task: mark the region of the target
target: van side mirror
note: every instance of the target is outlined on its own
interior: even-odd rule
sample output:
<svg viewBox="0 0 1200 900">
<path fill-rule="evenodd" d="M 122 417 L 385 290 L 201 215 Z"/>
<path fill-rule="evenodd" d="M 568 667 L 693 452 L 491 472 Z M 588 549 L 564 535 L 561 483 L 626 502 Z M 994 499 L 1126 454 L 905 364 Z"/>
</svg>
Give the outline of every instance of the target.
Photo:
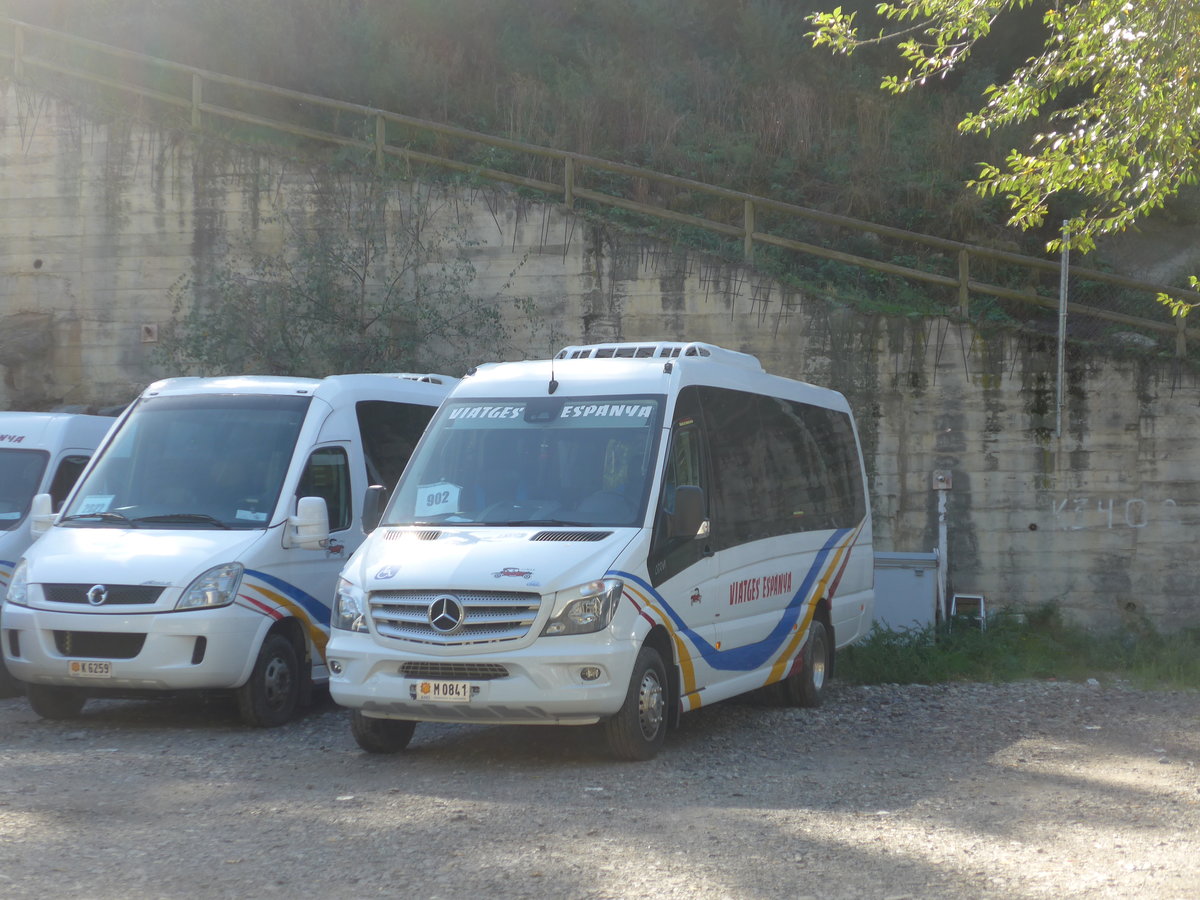
<svg viewBox="0 0 1200 900">
<path fill-rule="evenodd" d="M 289 517 L 284 536 L 284 546 L 288 548 L 298 547 L 302 549 L 321 550 L 329 543 L 329 523 L 327 506 L 324 497 L 300 497 L 297 502 L 297 515 Z"/>
<path fill-rule="evenodd" d="M 369 485 L 365 492 L 363 501 L 361 522 L 364 533 L 371 533 L 378 525 L 385 507 L 388 493 L 387 488 L 381 485 Z"/>
<path fill-rule="evenodd" d="M 49 493 L 36 494 L 32 499 L 30 513 L 30 532 L 35 537 L 39 537 L 48 531 L 55 521 L 56 515 L 53 510 L 53 500 Z"/>
<path fill-rule="evenodd" d="M 705 495 L 702 487 L 682 484 L 675 489 L 675 511 L 673 515 L 670 532 L 670 536 L 698 539 L 706 538 L 709 533 L 709 523 L 705 516 Z"/>
</svg>

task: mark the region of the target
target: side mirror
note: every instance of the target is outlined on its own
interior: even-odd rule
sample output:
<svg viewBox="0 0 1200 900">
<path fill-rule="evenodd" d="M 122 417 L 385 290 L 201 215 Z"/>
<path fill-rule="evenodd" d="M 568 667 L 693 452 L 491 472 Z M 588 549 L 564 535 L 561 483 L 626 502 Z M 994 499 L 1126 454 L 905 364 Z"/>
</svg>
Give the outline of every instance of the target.
<svg viewBox="0 0 1200 900">
<path fill-rule="evenodd" d="M 365 492 L 363 501 L 361 522 L 364 533 L 369 533 L 377 527 L 382 516 L 383 510 L 386 504 L 388 492 L 386 487 L 379 485 L 370 485 Z"/>
<path fill-rule="evenodd" d="M 320 497 L 300 497 L 297 502 L 297 515 L 289 517 L 284 536 L 285 548 L 297 547 L 302 549 L 321 550 L 329 543 L 329 525 L 326 501 Z"/>
<path fill-rule="evenodd" d="M 35 495 L 32 499 L 30 513 L 30 532 L 36 538 L 47 532 L 53 524 L 56 518 L 53 508 L 52 496 L 48 492 Z"/>
<path fill-rule="evenodd" d="M 697 486 L 681 485 L 675 489 L 675 511 L 672 519 L 671 536 L 699 539 L 707 538 L 709 532 L 709 523 L 705 516 L 705 496 L 703 488 Z"/>
</svg>

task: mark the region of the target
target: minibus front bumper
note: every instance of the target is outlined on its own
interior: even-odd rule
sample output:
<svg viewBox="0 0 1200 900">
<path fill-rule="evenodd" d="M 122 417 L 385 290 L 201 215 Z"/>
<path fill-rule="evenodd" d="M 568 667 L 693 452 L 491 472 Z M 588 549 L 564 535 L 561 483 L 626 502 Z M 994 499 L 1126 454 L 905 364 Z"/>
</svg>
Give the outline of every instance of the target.
<svg viewBox="0 0 1200 900">
<path fill-rule="evenodd" d="M 326 654 L 330 665 L 330 694 L 337 704 L 361 710 L 367 715 L 423 721 L 522 724 L 591 724 L 617 712 L 624 702 L 638 646 L 631 641 L 618 641 L 598 635 L 541 638 L 524 648 L 508 652 L 477 653 L 472 655 L 431 655 L 385 650 L 369 635 L 334 631 Z"/>
</svg>

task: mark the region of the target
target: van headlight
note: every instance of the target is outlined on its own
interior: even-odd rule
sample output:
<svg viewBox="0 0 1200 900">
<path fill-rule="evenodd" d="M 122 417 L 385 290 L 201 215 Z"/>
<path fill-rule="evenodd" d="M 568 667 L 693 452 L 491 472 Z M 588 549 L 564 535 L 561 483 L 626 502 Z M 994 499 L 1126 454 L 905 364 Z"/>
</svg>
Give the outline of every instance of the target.
<svg viewBox="0 0 1200 900">
<path fill-rule="evenodd" d="M 2 598 L 15 605 L 24 606 L 28 605 L 27 564 L 23 559 L 18 562 L 11 575 L 6 597 Z"/>
<path fill-rule="evenodd" d="M 235 600 L 244 568 L 242 564 L 234 562 L 213 567 L 196 578 L 183 593 L 176 605 L 176 610 L 185 610 L 222 607 L 230 604 Z"/>
<path fill-rule="evenodd" d="M 364 595 L 361 589 L 345 578 L 339 578 L 331 618 L 331 627 L 338 629 L 363 633 L 369 632 L 366 622 Z"/>
<path fill-rule="evenodd" d="M 591 582 L 557 592 L 554 596 L 554 613 L 542 632 L 544 636 L 592 633 L 605 629 L 611 622 L 623 589 L 623 582 L 619 579 L 611 578 Z"/>
</svg>

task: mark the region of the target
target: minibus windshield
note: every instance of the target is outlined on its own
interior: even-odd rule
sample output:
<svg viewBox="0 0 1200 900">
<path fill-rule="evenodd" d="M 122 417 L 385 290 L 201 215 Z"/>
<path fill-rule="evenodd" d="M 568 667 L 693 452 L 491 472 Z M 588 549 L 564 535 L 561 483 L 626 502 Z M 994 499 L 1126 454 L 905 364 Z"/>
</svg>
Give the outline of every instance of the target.
<svg viewBox="0 0 1200 900">
<path fill-rule="evenodd" d="M 12 530 L 22 522 L 29 509 L 30 502 L 42 478 L 49 456 L 44 450 L 0 449 L 0 531 Z"/>
<path fill-rule="evenodd" d="M 152 397 L 139 402 L 87 474 L 60 519 L 61 524 L 78 527 L 127 527 L 169 529 L 265 529 L 276 506 L 310 400 L 309 396 L 271 395 L 203 395 Z"/>
<path fill-rule="evenodd" d="M 438 413 L 405 474 L 384 520 L 385 524 L 634 526 L 642 524 L 657 449 L 664 398 L 660 396 L 612 396 L 579 398 L 460 399 L 448 401 Z"/>
</svg>

